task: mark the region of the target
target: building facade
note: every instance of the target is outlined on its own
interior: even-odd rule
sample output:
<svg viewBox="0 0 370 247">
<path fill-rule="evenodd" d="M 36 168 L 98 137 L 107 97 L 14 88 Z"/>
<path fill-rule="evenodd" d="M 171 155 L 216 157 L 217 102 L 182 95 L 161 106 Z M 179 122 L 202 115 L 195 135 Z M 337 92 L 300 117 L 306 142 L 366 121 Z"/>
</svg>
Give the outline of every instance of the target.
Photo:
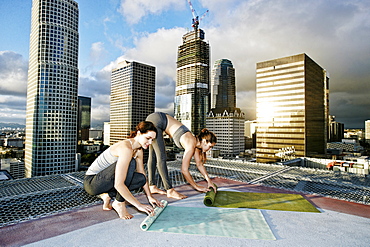
<svg viewBox="0 0 370 247">
<path fill-rule="evenodd" d="M 257 162 L 261 162 L 270 163 L 280 161 L 284 156 L 288 155 L 291 157 L 314 157 L 321 156 L 326 154 L 328 117 L 328 83 L 329 79 L 325 70 L 305 54 L 296 55 L 257 63 L 256 80 L 256 105 L 257 125 L 256 136 Z"/>
<path fill-rule="evenodd" d="M 87 141 L 89 138 L 89 130 L 91 126 L 91 99 L 90 97 L 78 96 L 78 128 L 77 126 L 78 132 L 78 144 L 81 144 L 82 141 Z"/>
<path fill-rule="evenodd" d="M 134 130 L 138 123 L 145 120 L 148 115 L 154 112 L 155 108 L 155 67 L 137 62 L 122 61 L 117 68 L 112 70 L 111 79 L 111 90 L 110 113 L 110 146 L 118 141 L 126 139 L 132 130 Z"/>
<path fill-rule="evenodd" d="M 236 109 L 236 95 L 235 74 L 235 70 L 231 61 L 227 59 L 220 59 L 215 61 L 211 74 L 211 88 L 210 92 L 211 98 L 211 107 L 212 107 L 207 116 L 206 123 L 207 128 L 215 133 L 217 137 L 217 143 L 214 148 L 220 150 L 220 155 L 226 157 L 234 157 L 245 151 L 244 124 L 245 119 L 243 114 L 238 107 Z"/>
<path fill-rule="evenodd" d="M 335 121 L 335 116 L 329 116 L 329 119 L 328 142 L 341 142 L 344 137 L 344 124 L 339 122 Z"/>
<path fill-rule="evenodd" d="M 183 44 L 178 49 L 176 86 L 174 108 L 174 117 L 179 121 L 190 129 L 194 134 L 198 134 L 206 125 L 206 117 L 209 110 L 209 44 L 204 41 L 204 31 L 200 29 L 196 29 L 187 33 L 183 37 Z"/>
<path fill-rule="evenodd" d="M 370 143 L 370 120 L 366 120 L 365 123 L 365 139 L 367 143 Z"/>
<path fill-rule="evenodd" d="M 211 74 L 211 85 L 210 89 L 211 99 L 211 108 L 228 107 L 236 107 L 236 95 L 235 74 L 235 70 L 231 61 L 227 59 L 220 59 L 215 62 Z"/>
<path fill-rule="evenodd" d="M 72 0 L 33 0 L 32 7 L 28 80 L 26 122 L 25 167 L 27 177 L 74 172 L 77 168 L 76 156 L 77 118 L 78 66 L 78 50 L 79 38 L 78 27 L 79 13 L 78 4 Z"/>
<path fill-rule="evenodd" d="M 244 128 L 244 124 L 245 120 L 244 115 L 238 108 L 232 108 L 226 109 L 218 108 L 214 108 L 208 113 L 206 121 L 207 128 L 215 134 L 217 138 L 217 142 L 213 149 L 217 149 L 220 150 L 220 155 L 227 157 L 234 157 L 245 151 Z"/>
</svg>

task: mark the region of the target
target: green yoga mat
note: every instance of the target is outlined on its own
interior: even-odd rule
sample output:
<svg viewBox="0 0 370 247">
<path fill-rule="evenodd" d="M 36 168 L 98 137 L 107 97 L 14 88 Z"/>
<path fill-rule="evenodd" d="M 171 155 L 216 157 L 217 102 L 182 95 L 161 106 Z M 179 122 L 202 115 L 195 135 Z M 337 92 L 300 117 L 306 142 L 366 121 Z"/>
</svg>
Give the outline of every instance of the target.
<svg viewBox="0 0 370 247">
<path fill-rule="evenodd" d="M 146 231 L 154 231 L 174 233 L 190 234 L 214 236 L 219 236 L 239 238 L 274 240 L 276 239 L 260 210 L 223 209 L 225 208 L 205 208 L 187 207 L 167 206 L 155 220 Z"/>
<path fill-rule="evenodd" d="M 252 208 L 257 209 L 276 210 L 287 211 L 310 212 L 314 212 L 319 213 L 320 211 L 309 202 L 305 198 L 298 194 L 269 193 L 257 193 L 245 192 L 223 191 L 218 191 L 216 193 L 212 190 L 206 193 L 203 201 L 206 206 L 213 207 L 236 208 Z"/>
</svg>

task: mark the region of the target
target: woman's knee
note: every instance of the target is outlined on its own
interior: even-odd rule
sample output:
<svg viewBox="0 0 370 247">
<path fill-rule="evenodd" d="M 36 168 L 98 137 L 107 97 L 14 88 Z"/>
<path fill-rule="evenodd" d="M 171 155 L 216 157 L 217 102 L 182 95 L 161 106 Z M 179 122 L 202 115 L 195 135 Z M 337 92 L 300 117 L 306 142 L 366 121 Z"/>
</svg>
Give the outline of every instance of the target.
<svg viewBox="0 0 370 247">
<path fill-rule="evenodd" d="M 140 173 L 136 174 L 138 175 L 138 178 L 137 178 L 139 182 L 138 182 L 140 185 L 140 187 L 143 187 L 147 181 L 146 178 L 146 176 L 144 174 Z"/>
</svg>

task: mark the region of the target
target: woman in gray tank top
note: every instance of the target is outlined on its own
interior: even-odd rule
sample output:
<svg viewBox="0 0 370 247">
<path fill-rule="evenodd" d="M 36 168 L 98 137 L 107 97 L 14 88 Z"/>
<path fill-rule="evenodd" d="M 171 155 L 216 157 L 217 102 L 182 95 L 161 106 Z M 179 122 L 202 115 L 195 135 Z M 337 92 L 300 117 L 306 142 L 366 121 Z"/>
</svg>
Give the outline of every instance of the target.
<svg viewBox="0 0 370 247">
<path fill-rule="evenodd" d="M 151 193 L 146 179 L 143 161 L 143 150 L 148 148 L 156 137 L 157 131 L 152 122 L 145 121 L 140 123 L 127 139 L 116 143 L 103 152 L 92 164 L 86 173 L 84 180 L 84 188 L 90 195 L 99 195 L 103 200 L 103 210 L 109 210 L 114 209 L 122 219 L 131 219 L 133 216 L 129 214 L 126 208 L 126 202 L 134 206 L 140 211 L 144 212 L 150 215 L 154 215 L 154 206 L 163 207 L 162 203 L 153 197 Z M 152 207 L 141 203 L 132 195 L 131 191 L 141 188 L 142 186 Z"/>
<path fill-rule="evenodd" d="M 184 149 L 184 153 L 182 161 L 182 168 L 181 170 L 188 183 L 196 190 L 200 192 L 205 192 L 209 191 L 211 186 L 216 191 L 216 187 L 211 180 L 205 168 L 204 164 L 206 161 L 206 152 L 216 144 L 217 139 L 213 132 L 204 129 L 196 136 L 185 126 L 179 121 L 167 114 L 160 112 L 156 112 L 149 115 L 146 120 L 151 122 L 157 127 L 157 138 L 153 142 L 149 149 L 148 170 L 148 174 L 149 186 L 152 193 L 166 194 L 168 198 L 182 199 L 186 198 L 186 196 L 178 192 L 173 188 L 170 180 L 166 163 L 166 154 L 165 145 L 163 137 L 163 133 L 165 133 L 172 137 L 175 143 L 179 148 Z M 193 157 L 196 163 L 197 168 L 201 173 L 207 182 L 207 188 L 196 183 L 192 177 L 189 171 L 190 162 Z M 163 183 L 165 191 L 159 189 L 156 185 L 155 172 L 158 171 Z"/>
</svg>

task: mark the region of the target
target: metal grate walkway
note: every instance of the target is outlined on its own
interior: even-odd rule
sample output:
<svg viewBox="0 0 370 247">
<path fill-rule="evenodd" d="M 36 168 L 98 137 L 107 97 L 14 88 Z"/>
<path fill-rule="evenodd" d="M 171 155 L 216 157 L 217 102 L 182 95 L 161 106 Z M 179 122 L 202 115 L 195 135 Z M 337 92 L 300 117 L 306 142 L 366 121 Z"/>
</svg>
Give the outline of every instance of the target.
<svg viewBox="0 0 370 247">
<path fill-rule="evenodd" d="M 310 194 L 313 194 L 370 205 L 370 177 L 343 172 L 276 165 L 220 160 L 208 160 L 206 164 L 207 170 L 211 177 L 217 177 L 254 184 Z M 83 188 L 84 171 L 74 173 L 5 181 L 0 181 L 0 227 L 10 225 L 59 213 L 102 203 L 99 198 L 87 194 Z M 181 161 L 169 161 L 168 167 L 173 186 L 187 184 L 181 172 Z M 195 164 L 191 164 L 190 170 L 195 181 L 200 181 L 204 178 L 197 170 Z M 157 186 L 162 188 L 160 179 L 158 179 Z M 143 191 L 135 191 L 134 194 L 141 194 Z"/>
</svg>

